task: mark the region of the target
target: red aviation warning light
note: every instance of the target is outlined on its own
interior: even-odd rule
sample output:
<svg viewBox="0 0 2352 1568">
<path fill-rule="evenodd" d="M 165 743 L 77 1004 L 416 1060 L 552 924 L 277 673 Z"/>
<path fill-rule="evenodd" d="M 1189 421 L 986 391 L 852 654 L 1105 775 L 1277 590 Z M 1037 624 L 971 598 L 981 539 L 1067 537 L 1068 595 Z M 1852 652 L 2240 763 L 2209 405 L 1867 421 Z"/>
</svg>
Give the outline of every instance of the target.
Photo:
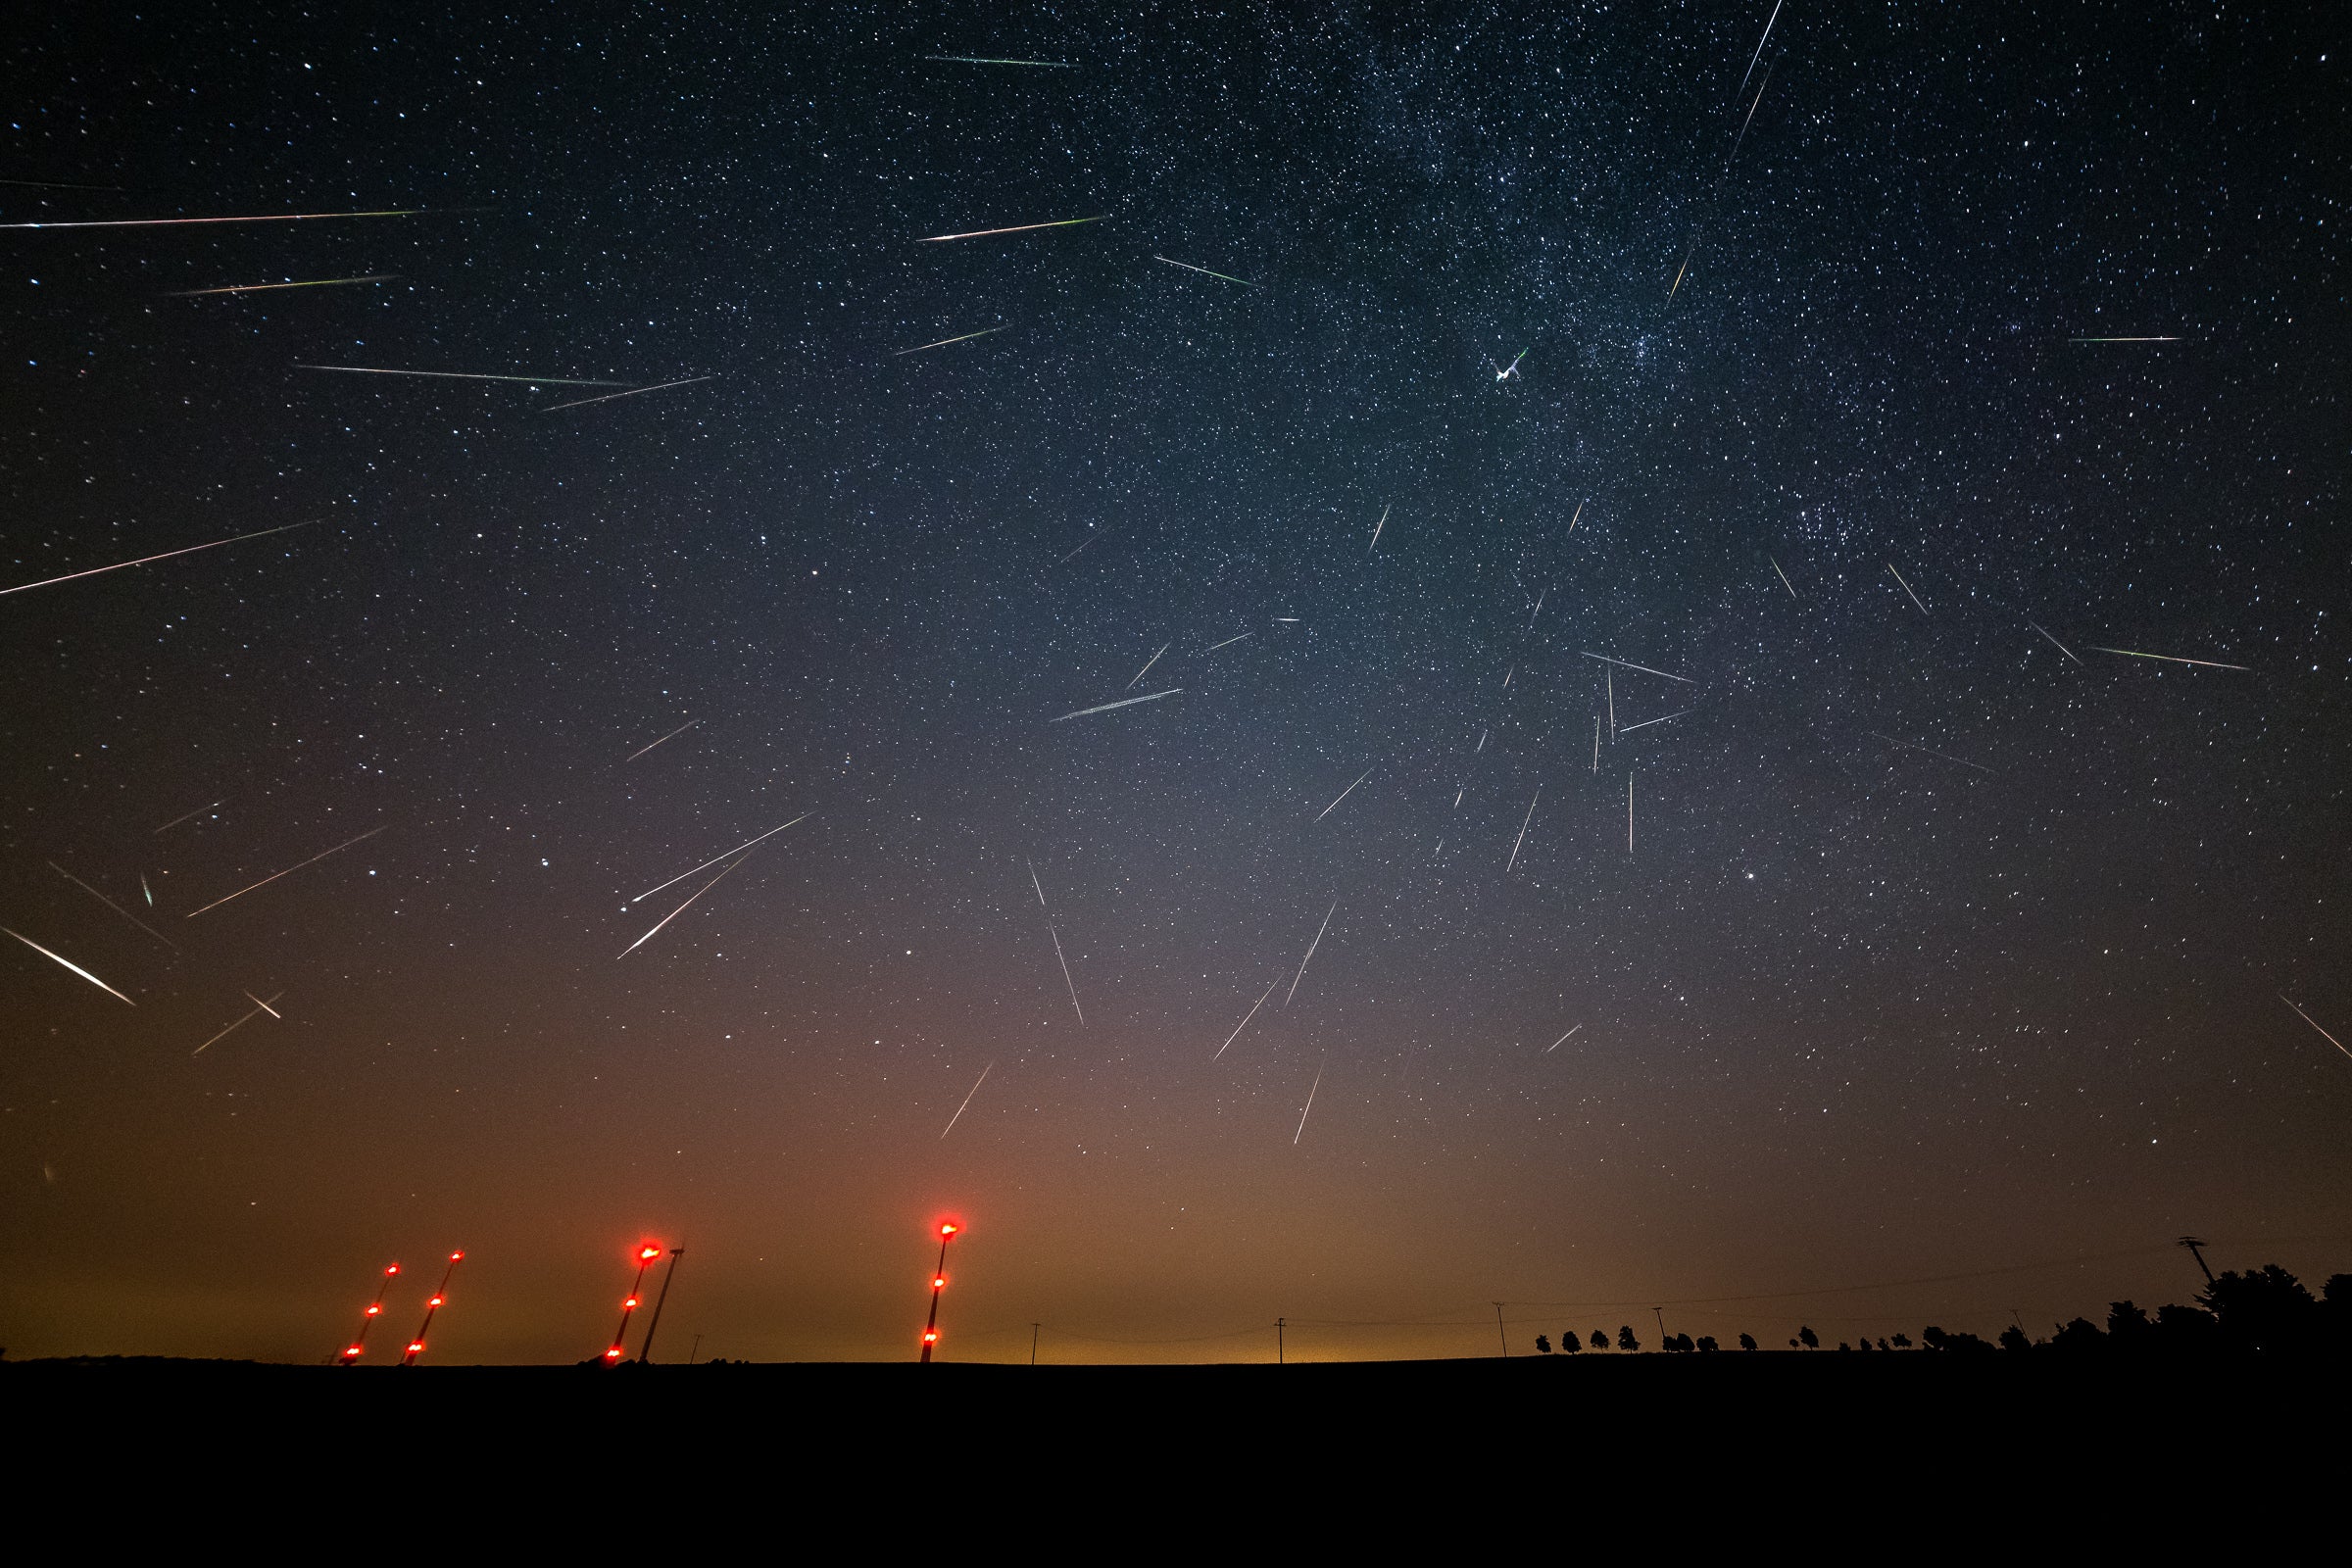
<svg viewBox="0 0 2352 1568">
<path fill-rule="evenodd" d="M 372 1303 L 367 1310 L 366 1315 L 371 1318 L 380 1314 L 382 1309 L 380 1302 Z"/>
<path fill-rule="evenodd" d="M 425 1340 L 435 1314 L 445 1304 L 447 1289 L 456 1268 L 465 1255 L 462 1250 L 452 1251 L 449 1255 L 443 1279 L 428 1298 L 426 1312 L 418 1330 L 407 1348 L 401 1365 L 412 1365 L 426 1347 Z"/>
<path fill-rule="evenodd" d="M 637 1257 L 641 1262 L 649 1263 L 660 1256 L 660 1250 L 658 1246 L 648 1245 L 640 1248 L 637 1253 Z"/>
<path fill-rule="evenodd" d="M 623 1352 L 622 1347 L 616 1344 L 607 1349 L 604 1353 L 605 1360 L 610 1363 L 617 1363 Z"/>
<path fill-rule="evenodd" d="M 938 1264 L 934 1271 L 929 1315 L 922 1338 L 919 1361 L 927 1365 L 932 1358 L 932 1350 L 938 1339 L 937 1320 L 941 1293 L 946 1285 L 945 1260 L 948 1247 L 960 1228 L 955 1221 L 939 1223 L 940 1251 Z"/>
<path fill-rule="evenodd" d="M 953 1223 L 943 1223 L 940 1229 L 940 1234 L 944 1237 L 951 1237 L 958 1232 L 958 1227 Z"/>
<path fill-rule="evenodd" d="M 393 1263 L 383 1271 L 388 1278 L 396 1276 L 401 1272 L 401 1266 L 397 1263 Z"/>
<path fill-rule="evenodd" d="M 946 1282 L 944 1275 L 934 1276 L 933 1285 L 934 1291 L 944 1289 Z"/>
<path fill-rule="evenodd" d="M 636 1274 L 628 1294 L 624 1297 L 619 1323 L 611 1346 L 603 1354 L 607 1365 L 618 1365 L 624 1354 L 625 1341 L 631 1315 L 640 1303 L 642 1281 L 651 1264 L 662 1254 L 659 1244 L 645 1242 L 635 1249 L 632 1255 L 636 1265 Z"/>
<path fill-rule="evenodd" d="M 396 1261 L 383 1268 L 378 1290 L 374 1298 L 365 1310 L 361 1330 L 336 1357 L 336 1364 L 348 1366 L 355 1364 L 363 1354 L 366 1337 L 374 1320 L 381 1314 L 383 1298 L 391 1282 L 401 1273 L 401 1267 Z"/>
</svg>

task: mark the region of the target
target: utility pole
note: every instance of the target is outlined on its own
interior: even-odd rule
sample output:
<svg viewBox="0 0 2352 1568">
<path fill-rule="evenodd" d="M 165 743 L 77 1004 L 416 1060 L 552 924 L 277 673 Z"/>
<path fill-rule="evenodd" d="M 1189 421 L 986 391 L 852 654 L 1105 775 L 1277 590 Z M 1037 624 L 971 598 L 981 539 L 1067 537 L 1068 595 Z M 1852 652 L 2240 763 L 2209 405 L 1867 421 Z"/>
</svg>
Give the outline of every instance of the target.
<svg viewBox="0 0 2352 1568">
<path fill-rule="evenodd" d="M 945 1284 L 944 1264 L 949 1243 L 960 1228 L 951 1222 L 940 1225 L 941 1248 L 939 1263 L 935 1270 L 932 1286 L 929 1315 L 922 1338 L 919 1359 L 920 1364 L 928 1364 L 932 1361 L 933 1348 L 938 1337 L 936 1324 L 940 1296 Z"/>
<path fill-rule="evenodd" d="M 698 1332 L 694 1338 L 693 1344 L 690 1349 L 689 1365 L 693 1365 L 699 1355 L 699 1348 L 701 1340 L 704 1336 Z"/>
<path fill-rule="evenodd" d="M 1504 1329 L 1503 1310 L 1504 1303 L 1500 1301 L 1494 1301 L 1497 1319 L 1498 1337 L 1501 1347 L 1501 1353 L 1504 1358 L 1508 1357 L 1507 1334 Z"/>
<path fill-rule="evenodd" d="M 1287 1317 L 1278 1317 L 1276 1325 L 1277 1329 L 1278 1350 L 1278 1365 L 1285 1364 L 1284 1333 Z"/>
<path fill-rule="evenodd" d="M 1653 1315 L 1657 1318 L 1657 1322 L 1661 1350 L 1667 1348 L 1666 1342 L 1666 1335 L 1663 1324 L 1661 1307 L 1653 1305 Z"/>
<path fill-rule="evenodd" d="M 2201 1249 L 2208 1244 L 2201 1239 L 2193 1236 L 2183 1236 L 2179 1238 L 2176 1244 L 2191 1251 L 2210 1286 L 2217 1283 L 2211 1270 L 2203 1258 Z"/>
<path fill-rule="evenodd" d="M 1037 1363 L 1038 1344 L 1038 1339 L 1042 1324 L 1033 1320 L 1032 1351 L 1029 1363 L 1032 1367 Z"/>
<path fill-rule="evenodd" d="M 638 1360 L 640 1364 L 652 1364 L 650 1353 L 668 1290 L 674 1281 L 675 1272 L 685 1250 L 680 1247 L 670 1250 L 670 1263 L 665 1272 L 663 1284 L 658 1296 L 656 1308 L 641 1346 Z"/>
</svg>

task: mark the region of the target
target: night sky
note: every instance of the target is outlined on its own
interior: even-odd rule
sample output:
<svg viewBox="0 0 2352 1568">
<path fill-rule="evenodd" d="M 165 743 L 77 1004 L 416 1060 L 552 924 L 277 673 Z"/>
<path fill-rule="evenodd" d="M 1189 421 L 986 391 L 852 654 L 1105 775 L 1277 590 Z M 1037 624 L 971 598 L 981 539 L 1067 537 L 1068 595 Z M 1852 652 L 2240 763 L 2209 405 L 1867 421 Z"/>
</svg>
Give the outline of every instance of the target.
<svg viewBox="0 0 2352 1568">
<path fill-rule="evenodd" d="M 2301 8 L 1832 6 L 1763 0 L 1605 6 L 639 8 L 338 15 L 191 5 L 24 18 L 9 48 L 0 219 L 19 223 L 416 210 L 401 217 L 0 232 L 0 587 L 302 522 L 306 527 L 0 597 L 0 923 L 123 994 L 0 939 L 0 1341 L 10 1351 L 328 1356 L 393 1258 L 409 1267 L 372 1360 L 396 1351 L 440 1253 L 467 1250 L 431 1360 L 578 1360 L 604 1348 L 638 1241 L 686 1246 L 662 1358 L 911 1356 L 940 1218 L 960 1217 L 942 1355 L 1060 1360 L 1269 1357 L 1278 1314 L 1294 1357 L 1492 1353 L 1498 1298 L 1515 1338 L 1618 1325 L 1780 1339 L 2029 1326 L 2201 1285 L 2175 1235 L 2207 1235 L 2217 1266 L 2352 1267 L 2352 1058 L 2351 957 L 2344 57 Z M 351 375 L 307 365 L 527 378 Z"/>
</svg>

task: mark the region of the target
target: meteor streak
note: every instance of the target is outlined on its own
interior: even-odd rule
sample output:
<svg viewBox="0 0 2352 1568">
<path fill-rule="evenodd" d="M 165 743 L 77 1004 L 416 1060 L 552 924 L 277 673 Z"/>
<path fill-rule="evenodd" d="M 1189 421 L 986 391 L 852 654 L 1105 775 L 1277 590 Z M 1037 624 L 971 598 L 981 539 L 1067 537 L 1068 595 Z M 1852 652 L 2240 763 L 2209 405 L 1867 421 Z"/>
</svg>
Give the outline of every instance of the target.
<svg viewBox="0 0 2352 1568">
<path fill-rule="evenodd" d="M 1554 1051 L 1568 1039 L 1581 1030 L 1584 1025 L 1580 1023 L 1564 1034 L 1543 1053 L 1547 1054 Z"/>
<path fill-rule="evenodd" d="M 368 373 L 416 377 L 466 379 L 519 383 L 532 385 L 625 386 L 624 382 L 608 379 L 586 379 L 459 372 L 319 365 L 297 362 L 294 368 L 350 373 Z"/>
<path fill-rule="evenodd" d="M 1002 325 L 916 346 L 906 350 L 894 351 L 893 357 L 898 357 L 978 338 L 1007 329 Z"/>
<path fill-rule="evenodd" d="M 2279 998 L 2326 1039 L 2348 1056 L 2352 1058 L 2352 1048 L 2347 1048 L 2331 1034 L 2314 1020 L 2302 1007 L 2280 993 Z"/>
<path fill-rule="evenodd" d="M 1168 265 L 1201 273 L 1253 288 L 1261 287 L 1257 283 L 1206 269 L 1180 262 L 1161 256 L 1154 255 L 1153 259 Z"/>
<path fill-rule="evenodd" d="M 1635 840 L 1634 829 L 1634 773 L 1629 769 L 1627 798 L 1628 804 L 1628 846 L 1629 856 L 1633 853 Z"/>
<path fill-rule="evenodd" d="M 1775 559 L 1768 555 L 1768 560 L 1783 582 L 1785 587 L 1790 594 L 1792 599 L 1796 599 L 1795 590 Z"/>
<path fill-rule="evenodd" d="M 251 992 L 246 992 L 247 997 L 256 1003 L 256 1007 L 241 1016 L 191 1052 L 191 1056 L 197 1055 L 220 1039 L 233 1032 L 245 1022 L 266 1011 L 274 1018 L 281 1017 L 270 1004 L 252 996 Z M 282 992 L 271 998 L 270 1003 L 283 996 Z"/>
<path fill-rule="evenodd" d="M 1974 762 L 1894 737 L 1874 731 L 1868 733 L 1875 737 L 1900 747 L 1916 751 L 1995 776 L 1995 770 Z"/>
<path fill-rule="evenodd" d="M 1033 862 L 1025 859 L 1026 864 L 1032 877 L 1033 887 L 1040 901 L 1041 908 L 1048 907 L 1047 901 L 1036 873 Z"/>
<path fill-rule="evenodd" d="M 2249 671 L 2251 666 L 2246 666 L 2213 662 L 2090 645 L 2095 650 L 2125 656 L 2208 667 L 2244 671 Z"/>
<path fill-rule="evenodd" d="M 1532 633 L 1543 605 L 1548 593 L 1547 584 L 1540 593 L 1531 616 L 1528 632 Z"/>
<path fill-rule="evenodd" d="M 954 63 L 1017 66 L 1058 69 L 1080 69 L 1073 63 L 988 57 L 927 56 L 922 58 L 928 61 Z"/>
<path fill-rule="evenodd" d="M 1540 783 L 1533 796 L 1509 858 L 1506 862 L 1506 876 L 1515 865 L 1515 860 L 1523 842 L 1541 792 Z"/>
<path fill-rule="evenodd" d="M 217 801 L 166 823 L 153 832 L 157 835 L 215 808 L 223 802 Z"/>
<path fill-rule="evenodd" d="M 1629 733 L 1640 728 L 1662 722 L 1685 715 L 1695 710 L 1684 710 L 1659 717 L 1625 726 L 1623 733 Z"/>
<path fill-rule="evenodd" d="M 388 216 L 415 216 L 428 210 L 378 210 L 374 211 L 139 220 L 14 222 L 0 224 L 0 229 L 35 229 L 203 224 L 319 220 Z"/>
<path fill-rule="evenodd" d="M 357 276 L 250 285 L 225 286 L 184 291 L 172 291 L 164 297 L 197 297 L 213 295 L 230 295 L 273 290 L 379 282 L 397 278 L 401 274 L 368 274 Z"/>
<path fill-rule="evenodd" d="M 162 560 L 308 526 L 318 519 L 309 519 L 302 522 L 274 527 L 101 567 L 93 568 L 0 590 L 0 595 L 31 590 L 105 572 L 131 567 Z"/>
<path fill-rule="evenodd" d="M 1696 241 L 1694 238 L 1670 289 L 1669 302 L 1674 298 L 1687 272 L 1691 257 L 1694 253 Z"/>
<path fill-rule="evenodd" d="M 1286 996 L 1286 1009 L 1295 995 L 1305 969 L 1327 929 L 1332 913 L 1336 912 L 1336 903 L 1335 899 L 1302 960 L 1292 986 Z"/>
<path fill-rule="evenodd" d="M 1892 564 L 1888 562 L 1887 569 L 1924 616 L 1929 612 L 1926 607 Z"/>
<path fill-rule="evenodd" d="M 1222 1055 L 1254 1015 L 1279 982 L 1278 972 L 1266 989 L 1219 1050 L 1212 1057 L 1212 1063 Z"/>
<path fill-rule="evenodd" d="M 45 948 L 10 928 L 0 926 L 0 931 L 4 931 L 25 945 L 79 976 L 135 1007 L 135 1002 L 72 961 Z"/>
<path fill-rule="evenodd" d="M 1123 689 L 1130 690 L 1136 685 L 1172 644 L 1164 643 L 1160 647 Z"/>
<path fill-rule="evenodd" d="M 1310 1089 L 1294 1140 L 1294 1146 L 1297 1147 L 1302 1135 L 1305 1122 L 1317 1091 L 1327 1060 L 1327 1054 L 1319 1064 L 1317 1074 Z"/>
<path fill-rule="evenodd" d="M 697 718 L 688 722 L 633 753 L 624 760 L 624 763 L 633 760 L 672 738 L 699 724 L 701 719 Z"/>
<path fill-rule="evenodd" d="M 1384 506 L 1384 511 L 1379 519 L 1367 553 L 1369 554 L 1376 550 L 1379 537 L 1385 528 L 1385 523 L 1392 508 Z"/>
<path fill-rule="evenodd" d="M 1059 722 L 1072 718 L 1153 701 L 1182 692 L 1183 688 L 1172 688 L 1163 691 L 1097 706 L 1061 715 L 1048 722 Z"/>
<path fill-rule="evenodd" d="M 809 813 L 805 813 L 729 851 L 717 856 L 628 901 L 633 904 L 663 890 L 696 873 L 752 847 L 807 818 Z"/>
<path fill-rule="evenodd" d="M 191 919 L 199 915 L 293 872 L 336 854 L 345 849 L 387 830 L 394 824 L 386 823 L 285 869 L 193 911 L 186 917 Z"/>
<path fill-rule="evenodd" d="M 1069 992 L 1070 997 L 1081 1027 L 1086 1025 L 1072 977 L 1054 926 L 1050 922 L 1049 932 Z"/>
<path fill-rule="evenodd" d="M 127 920 L 176 952 L 178 945 L 122 908 L 97 890 L 52 861 L 48 861 L 51 868 Z"/>
<path fill-rule="evenodd" d="M 1581 500 L 1575 513 L 1572 516 L 1570 527 L 1566 532 L 1572 534 L 1581 516 L 1581 513 L 1589 503 L 1589 499 Z"/>
<path fill-rule="evenodd" d="M 1748 67 L 1744 73 L 1740 90 L 1743 91 L 1745 81 L 1751 76 L 1755 63 L 1760 57 L 1785 0 L 1777 0 Z"/>
<path fill-rule="evenodd" d="M 1204 650 L 1204 652 L 1213 652 L 1234 644 L 1254 634 L 1247 631 L 1232 638 L 1227 639 Z"/>
<path fill-rule="evenodd" d="M 2029 619 L 2028 624 L 2058 648 L 2060 652 L 2080 665 L 2084 662 L 2061 642 L 2039 624 Z"/>
<path fill-rule="evenodd" d="M 1596 713 L 1592 771 L 1596 776 L 1600 751 L 1601 733 L 1601 717 Z"/>
<path fill-rule="evenodd" d="M 967 1095 L 965 1101 L 959 1104 L 957 1111 L 954 1114 L 940 1136 L 943 1142 L 977 1093 L 994 1065 L 993 1061 L 987 1065 L 971 1090 Z"/>
<path fill-rule="evenodd" d="M 633 388 L 626 390 L 573 401 L 548 407 L 538 412 L 555 412 L 691 384 L 695 384 L 716 378 L 717 372 L 711 374 Z"/>
<path fill-rule="evenodd" d="M 1660 676 L 1688 684 L 1697 684 L 1693 679 L 1662 671 L 1622 661 L 1587 652 L 1584 657 L 1592 658 L 1601 662 Z"/>
<path fill-rule="evenodd" d="M 747 854 L 729 863 L 679 906 L 616 956 L 616 961 L 643 945 L 718 882 L 748 859 Z"/>
<path fill-rule="evenodd" d="M 918 242 L 941 242 L 1043 229 L 1061 226 L 1070 226 L 1101 220 L 1110 215 L 1097 215 L 1089 218 L 1044 222 L 948 234 L 918 237 Z"/>
<path fill-rule="evenodd" d="M 1314 820 L 1318 823 L 1334 809 L 1365 779 L 1377 764 L 1370 765 L 1329 805 L 1318 815 Z"/>
<path fill-rule="evenodd" d="M 2080 344 L 2102 343 L 2174 342 L 2182 340 L 2176 336 L 2105 336 L 2101 337 L 2072 337 L 2067 341 Z"/>
</svg>

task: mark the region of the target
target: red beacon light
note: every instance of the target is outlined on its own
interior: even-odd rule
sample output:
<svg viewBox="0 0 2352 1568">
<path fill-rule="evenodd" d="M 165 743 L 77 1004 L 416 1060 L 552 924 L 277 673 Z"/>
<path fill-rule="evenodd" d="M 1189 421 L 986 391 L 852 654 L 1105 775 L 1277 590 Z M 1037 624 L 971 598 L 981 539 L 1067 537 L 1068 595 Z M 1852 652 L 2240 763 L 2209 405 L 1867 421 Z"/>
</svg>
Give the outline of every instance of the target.
<svg viewBox="0 0 2352 1568">
<path fill-rule="evenodd" d="M 946 1283 L 944 1276 L 935 1276 L 933 1283 L 935 1290 L 943 1289 Z"/>
<path fill-rule="evenodd" d="M 428 1308 L 437 1308 L 444 1303 L 444 1298 L 437 1294 L 428 1299 Z"/>
<path fill-rule="evenodd" d="M 617 1362 L 623 1353 L 621 1347 L 616 1345 L 609 1348 L 604 1354 L 604 1358 L 609 1361 Z"/>
<path fill-rule="evenodd" d="M 940 1228 L 940 1234 L 944 1237 L 949 1237 L 957 1233 L 958 1227 L 953 1223 L 944 1223 Z"/>
<path fill-rule="evenodd" d="M 465 1254 L 462 1250 L 451 1252 L 449 1259 L 452 1263 L 463 1260 Z"/>
<path fill-rule="evenodd" d="M 641 1262 L 651 1262 L 660 1256 L 660 1248 L 652 1245 L 647 1245 L 640 1248 L 635 1255 Z"/>
<path fill-rule="evenodd" d="M 410 1342 L 407 1348 L 407 1353 L 413 1356 L 422 1351 L 425 1348 L 424 1343 L 420 1340 Z"/>
<path fill-rule="evenodd" d="M 387 1277 L 393 1277 L 398 1275 L 401 1271 L 400 1265 L 395 1263 L 388 1266 L 384 1271 Z"/>
<path fill-rule="evenodd" d="M 348 1346 L 343 1353 L 346 1358 L 355 1359 L 363 1354 L 363 1348 L 358 1345 Z"/>
<path fill-rule="evenodd" d="M 370 1318 L 381 1313 L 381 1307 L 380 1303 L 371 1303 L 365 1314 Z"/>
</svg>

